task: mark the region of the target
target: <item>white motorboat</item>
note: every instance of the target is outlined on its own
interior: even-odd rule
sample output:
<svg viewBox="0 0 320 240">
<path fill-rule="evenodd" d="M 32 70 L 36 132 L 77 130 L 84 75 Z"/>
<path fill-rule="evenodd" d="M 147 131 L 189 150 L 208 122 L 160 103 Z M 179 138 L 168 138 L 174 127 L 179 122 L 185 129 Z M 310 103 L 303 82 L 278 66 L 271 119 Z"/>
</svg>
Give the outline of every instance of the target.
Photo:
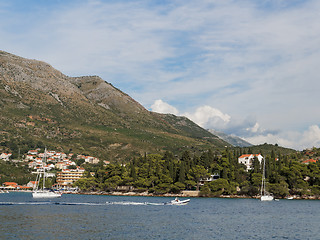
<svg viewBox="0 0 320 240">
<path fill-rule="evenodd" d="M 176 198 L 169 203 L 172 205 L 185 205 L 189 203 L 190 201 L 190 199 L 182 200 L 178 200 L 180 199 Z"/>
</svg>

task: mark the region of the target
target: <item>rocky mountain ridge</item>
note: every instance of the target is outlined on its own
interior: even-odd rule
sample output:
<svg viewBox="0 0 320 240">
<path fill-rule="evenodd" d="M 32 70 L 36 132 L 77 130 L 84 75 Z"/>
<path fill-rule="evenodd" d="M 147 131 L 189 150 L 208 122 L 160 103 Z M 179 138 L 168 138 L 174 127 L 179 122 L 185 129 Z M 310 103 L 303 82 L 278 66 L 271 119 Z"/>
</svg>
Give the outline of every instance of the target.
<svg viewBox="0 0 320 240">
<path fill-rule="evenodd" d="M 6 52 L 0 51 L 0 125 L 1 131 L 0 142 L 3 147 L 13 143 L 12 149 L 21 149 L 27 145 L 44 145 L 63 150 L 75 151 L 79 153 L 98 153 L 94 155 L 113 161 L 126 158 L 146 152 L 159 152 L 167 150 L 177 152 L 186 149 L 198 151 L 214 147 L 223 147 L 229 144 L 195 124 L 187 118 L 150 112 L 129 96 L 97 76 L 69 77 L 60 72 L 44 62 L 22 58 Z"/>
<path fill-rule="evenodd" d="M 246 141 L 241 138 L 234 135 L 229 135 L 225 133 L 218 131 L 217 131 L 213 129 L 209 129 L 208 131 L 222 139 L 227 142 L 236 147 L 250 147 L 254 145 Z"/>
</svg>

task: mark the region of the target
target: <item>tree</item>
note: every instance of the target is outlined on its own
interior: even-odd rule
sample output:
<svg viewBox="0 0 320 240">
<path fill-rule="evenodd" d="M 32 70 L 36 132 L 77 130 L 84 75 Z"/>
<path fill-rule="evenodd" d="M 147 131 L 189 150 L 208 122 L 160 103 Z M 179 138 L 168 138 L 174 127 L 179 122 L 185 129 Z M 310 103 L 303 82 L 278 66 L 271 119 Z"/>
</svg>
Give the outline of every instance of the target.
<svg viewBox="0 0 320 240">
<path fill-rule="evenodd" d="M 137 178 L 136 170 L 133 161 L 130 165 L 130 177 L 132 177 L 135 182 Z"/>
<path fill-rule="evenodd" d="M 113 176 L 105 180 L 104 185 L 104 190 L 108 190 L 108 191 L 116 189 L 117 186 L 119 186 L 122 180 L 120 176 L 116 175 L 117 176 Z"/>
<path fill-rule="evenodd" d="M 184 186 L 186 185 L 180 182 L 177 182 L 173 184 L 170 190 L 170 192 L 175 193 L 179 193 L 183 190 L 184 190 L 186 186 Z"/>
<path fill-rule="evenodd" d="M 284 197 L 290 194 L 289 193 L 288 184 L 284 181 L 279 182 L 281 183 L 269 184 L 268 183 L 268 187 L 267 185 L 269 191 L 273 193 L 275 197 Z"/>
<path fill-rule="evenodd" d="M 197 183 L 197 187 L 196 190 L 198 191 L 199 189 L 200 179 L 205 178 L 209 176 L 208 171 L 203 167 L 205 166 L 201 166 L 197 165 L 193 167 L 192 167 L 189 172 L 190 176 L 191 174 L 192 180 L 193 180 Z"/>
<path fill-rule="evenodd" d="M 79 160 L 74 160 L 77 165 L 77 166 L 81 166 L 85 161 L 84 159 L 77 159 Z"/>
<path fill-rule="evenodd" d="M 255 173 L 261 172 L 261 165 L 257 157 L 255 156 L 253 159 L 252 166 L 254 174 Z"/>
<path fill-rule="evenodd" d="M 184 183 L 185 181 L 185 174 L 186 176 L 185 169 L 185 164 L 183 161 L 180 165 L 179 175 L 178 180 L 179 182 Z"/>
<path fill-rule="evenodd" d="M 191 160 L 190 152 L 188 151 L 184 151 L 181 158 L 181 162 L 182 162 L 186 165 L 184 166 L 186 171 L 187 173 L 191 167 L 192 163 L 192 158 Z"/>
<path fill-rule="evenodd" d="M 214 181 L 213 181 L 208 184 L 212 194 L 215 196 L 219 196 L 223 194 L 229 187 L 229 184 L 227 180 L 221 178 Z"/>
</svg>

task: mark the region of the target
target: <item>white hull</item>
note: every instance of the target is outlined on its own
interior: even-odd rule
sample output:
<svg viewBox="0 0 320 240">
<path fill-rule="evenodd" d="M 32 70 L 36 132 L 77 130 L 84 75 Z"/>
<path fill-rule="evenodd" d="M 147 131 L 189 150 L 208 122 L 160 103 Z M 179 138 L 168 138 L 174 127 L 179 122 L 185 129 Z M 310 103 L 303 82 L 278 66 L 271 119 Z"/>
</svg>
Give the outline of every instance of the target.
<svg viewBox="0 0 320 240">
<path fill-rule="evenodd" d="M 177 202 L 177 200 L 173 200 L 171 201 L 171 205 L 185 205 L 189 203 L 190 201 L 190 199 L 186 199 L 188 200 L 181 200 L 183 201 L 178 200 Z"/>
<path fill-rule="evenodd" d="M 269 195 L 265 195 L 261 196 L 260 200 L 263 201 L 273 201 L 274 199 L 274 197 Z"/>
<path fill-rule="evenodd" d="M 33 198 L 56 198 L 61 197 L 61 193 L 54 192 L 50 191 L 36 191 L 32 193 Z"/>
</svg>

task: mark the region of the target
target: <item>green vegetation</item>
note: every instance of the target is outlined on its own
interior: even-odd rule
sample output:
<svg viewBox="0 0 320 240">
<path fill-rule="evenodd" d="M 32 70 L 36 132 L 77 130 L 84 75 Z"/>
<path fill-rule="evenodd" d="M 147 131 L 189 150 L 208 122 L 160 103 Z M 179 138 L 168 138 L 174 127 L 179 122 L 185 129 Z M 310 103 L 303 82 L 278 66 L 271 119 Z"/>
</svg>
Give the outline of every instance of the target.
<svg viewBox="0 0 320 240">
<path fill-rule="evenodd" d="M 221 151 L 208 150 L 199 155 L 193 155 L 188 151 L 184 151 L 180 157 L 175 157 L 171 152 L 167 151 L 164 155 L 154 154 L 150 154 L 134 158 L 127 165 L 122 165 L 118 163 L 105 166 L 95 170 L 95 176 L 79 180 L 74 184 L 84 191 L 118 191 L 122 189 L 136 191 L 147 191 L 154 194 L 174 193 L 178 193 L 184 190 L 200 190 L 200 195 L 210 197 L 224 195 L 239 195 L 254 196 L 259 194 L 261 184 L 262 170 L 259 161 L 255 159 L 253 165 L 253 169 L 247 172 L 245 166 L 238 163 L 238 158 L 242 153 L 247 153 L 245 149 L 236 148 L 232 149 L 227 148 Z M 314 163 L 307 165 L 303 164 L 298 161 L 298 157 L 303 156 L 299 152 L 286 155 L 276 154 L 272 149 L 270 154 L 266 155 L 266 175 L 268 182 L 268 189 L 277 197 L 284 197 L 290 194 L 299 196 L 308 195 L 320 196 L 320 163 Z M 200 180 L 208 177 L 211 175 L 220 175 L 219 179 L 200 184 Z M 314 156 L 320 156 L 320 151 L 315 149 Z"/>
<path fill-rule="evenodd" d="M 33 181 L 35 177 L 30 172 L 26 165 L 24 166 L 9 162 L 0 161 L 0 185 L 1 185 L 5 182 L 15 182 L 21 185 L 26 185 L 29 181 Z"/>
</svg>

